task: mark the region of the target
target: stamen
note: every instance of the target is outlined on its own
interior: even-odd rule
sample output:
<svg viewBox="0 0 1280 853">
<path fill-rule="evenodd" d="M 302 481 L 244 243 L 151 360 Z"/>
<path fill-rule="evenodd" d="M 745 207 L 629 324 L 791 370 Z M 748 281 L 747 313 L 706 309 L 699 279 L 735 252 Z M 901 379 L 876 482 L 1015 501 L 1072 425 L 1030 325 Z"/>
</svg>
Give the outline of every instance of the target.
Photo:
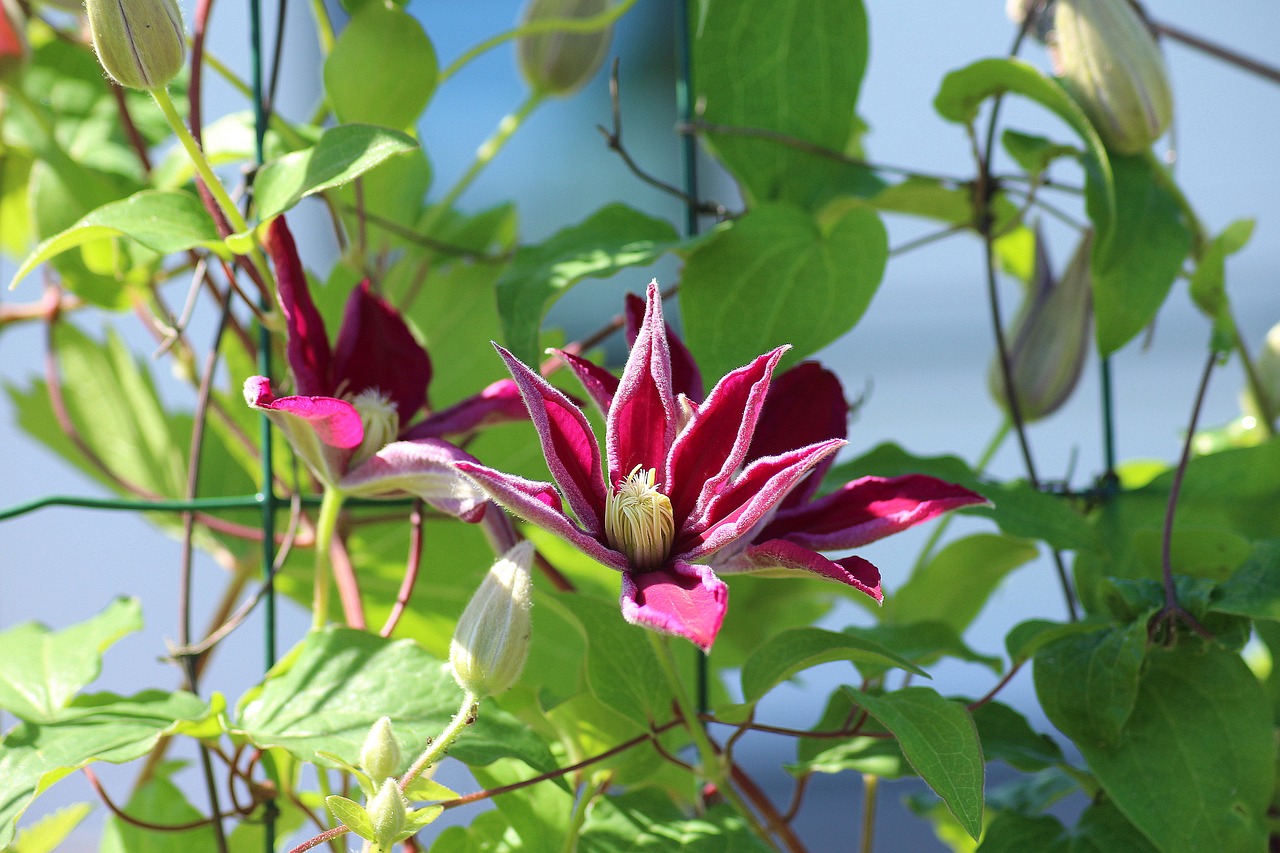
<svg viewBox="0 0 1280 853">
<path fill-rule="evenodd" d="M 364 437 L 352 461 L 353 465 L 365 460 L 382 448 L 396 439 L 399 432 L 399 417 L 396 403 L 377 388 L 369 388 L 357 395 L 351 402 L 360 414 L 364 428 Z"/>
<path fill-rule="evenodd" d="M 668 556 L 674 537 L 674 518 L 669 498 L 656 489 L 655 483 L 656 471 L 637 465 L 606 498 L 605 523 L 606 536 L 611 546 L 626 554 L 635 568 L 653 568 L 662 564 Z"/>
</svg>

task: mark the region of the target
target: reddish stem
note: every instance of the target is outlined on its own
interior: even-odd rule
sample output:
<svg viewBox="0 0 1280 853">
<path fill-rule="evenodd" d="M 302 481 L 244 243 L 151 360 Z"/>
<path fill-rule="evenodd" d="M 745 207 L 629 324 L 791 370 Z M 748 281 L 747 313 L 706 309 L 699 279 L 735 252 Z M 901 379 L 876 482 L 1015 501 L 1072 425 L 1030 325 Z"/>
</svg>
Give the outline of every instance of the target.
<svg viewBox="0 0 1280 853">
<path fill-rule="evenodd" d="M 411 527 L 411 540 L 405 575 L 392 609 L 379 633 L 384 638 L 389 637 L 394 630 L 407 606 L 418 577 L 422 554 L 423 540 L 423 517 L 421 500 L 416 500 L 410 519 Z"/>
</svg>

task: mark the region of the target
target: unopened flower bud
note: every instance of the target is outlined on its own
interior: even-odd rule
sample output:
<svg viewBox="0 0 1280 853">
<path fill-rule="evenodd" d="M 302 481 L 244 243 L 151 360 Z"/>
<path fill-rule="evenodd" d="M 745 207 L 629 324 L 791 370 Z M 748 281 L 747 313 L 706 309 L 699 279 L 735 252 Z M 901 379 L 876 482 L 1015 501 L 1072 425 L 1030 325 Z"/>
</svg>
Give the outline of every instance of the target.
<svg viewBox="0 0 1280 853">
<path fill-rule="evenodd" d="M 1041 42 L 1046 42 L 1052 29 L 1055 0 L 1010 0 L 1006 0 L 1006 14 L 1010 21 L 1019 27 L 1023 26 L 1029 13 L 1036 16 L 1028 28 L 1027 33 Z"/>
<path fill-rule="evenodd" d="M 1274 417 L 1280 409 L 1280 324 L 1275 324 L 1267 334 L 1254 364 L 1260 391 L 1268 397 L 1264 405 L 1260 405 L 1252 389 L 1247 388 L 1242 397 L 1242 408 L 1246 416 L 1259 420 L 1267 418 L 1268 414 Z"/>
<path fill-rule="evenodd" d="M 450 647 L 450 661 L 455 679 L 463 689 L 480 697 L 499 694 L 514 684 L 522 672 L 528 652 L 531 628 L 530 606 L 532 589 L 531 568 L 534 548 L 531 542 L 521 541 L 496 561 L 461 615 Z"/>
<path fill-rule="evenodd" d="M 181 16 L 176 0 L 86 0 L 86 9 L 94 47 L 101 64 L 111 78 L 120 85 L 129 88 L 147 90 L 163 87 L 178 74 L 184 64 L 186 44 Z"/>
<path fill-rule="evenodd" d="M 30 57 L 30 47 L 26 34 L 25 17 L 16 0 L 0 0 L 0 85 L 8 85 L 14 83 L 25 69 Z"/>
<path fill-rule="evenodd" d="M 1172 98 L 1162 55 L 1150 31 L 1128 0 L 1057 0 L 1054 21 L 1054 68 L 1109 148 L 1121 154 L 1132 154 L 1146 150 L 1169 126 L 1172 116 Z"/>
<path fill-rule="evenodd" d="M 592 33 L 575 33 L 560 31 L 541 32 L 519 38 L 517 42 L 517 60 L 520 71 L 534 90 L 544 94 L 563 96 L 571 94 L 591 80 L 599 69 L 609 49 L 613 29 L 611 24 Z M 522 24 L 551 19 L 586 19 L 607 11 L 609 0 L 530 0 L 522 19 Z"/>
<path fill-rule="evenodd" d="M 401 839 L 401 834 L 406 826 L 408 814 L 408 803 L 394 779 L 388 778 L 383 783 L 377 794 L 369 803 L 366 810 L 373 826 L 374 842 L 380 850 L 390 851 L 393 845 Z"/>
<path fill-rule="evenodd" d="M 1087 230 L 1061 279 L 1054 280 L 1041 235 L 1037 232 L 1035 272 L 1025 301 L 1013 323 L 1009 337 L 1009 355 L 1012 385 L 1018 400 L 1020 417 L 1027 422 L 1044 418 L 1056 411 L 1068 398 L 1078 383 L 1089 343 L 1092 313 L 1090 263 L 1092 232 Z M 989 373 L 989 384 L 993 395 L 1002 408 L 1008 409 L 1004 379 L 997 359 Z"/>
<path fill-rule="evenodd" d="M 390 718 L 384 715 L 374 723 L 363 742 L 359 758 L 360 766 L 375 784 L 381 783 L 395 774 L 401 764 L 401 750 L 393 735 Z"/>
</svg>

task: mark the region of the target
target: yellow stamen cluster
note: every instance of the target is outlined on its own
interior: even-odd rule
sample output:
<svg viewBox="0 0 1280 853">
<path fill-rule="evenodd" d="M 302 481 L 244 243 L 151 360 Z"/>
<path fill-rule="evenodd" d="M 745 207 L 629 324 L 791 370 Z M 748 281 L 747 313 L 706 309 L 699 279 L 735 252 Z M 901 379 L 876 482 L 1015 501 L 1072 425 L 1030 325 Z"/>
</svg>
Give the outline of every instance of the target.
<svg viewBox="0 0 1280 853">
<path fill-rule="evenodd" d="M 375 387 L 364 391 L 354 397 L 351 401 L 361 417 L 364 429 L 364 438 L 352 460 L 353 465 L 365 460 L 382 448 L 396 439 L 399 428 L 399 419 L 396 403 Z"/>
<path fill-rule="evenodd" d="M 605 532 L 609 545 L 627 555 L 633 567 L 643 569 L 657 567 L 667 559 L 674 537 L 674 516 L 669 498 L 655 487 L 656 471 L 637 465 L 606 498 L 605 519 Z"/>
</svg>

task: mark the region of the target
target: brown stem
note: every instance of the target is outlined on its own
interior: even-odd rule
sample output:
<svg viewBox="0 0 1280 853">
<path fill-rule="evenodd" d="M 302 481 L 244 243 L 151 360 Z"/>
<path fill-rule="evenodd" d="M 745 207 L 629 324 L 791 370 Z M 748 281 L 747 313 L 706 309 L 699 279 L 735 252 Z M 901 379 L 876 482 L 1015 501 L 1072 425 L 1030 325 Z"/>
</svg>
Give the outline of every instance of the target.
<svg viewBox="0 0 1280 853">
<path fill-rule="evenodd" d="M 408 604 L 418 576 L 422 557 L 423 539 L 423 523 L 422 500 L 415 501 L 413 510 L 410 517 L 411 539 L 405 574 L 392 609 L 379 633 L 384 638 L 389 637 L 394 630 Z"/>
<path fill-rule="evenodd" d="M 1013 678 L 1023 665 L 1024 661 L 1019 661 L 1005 674 L 989 692 L 979 699 L 967 705 L 967 709 L 971 712 L 978 709 L 992 700 L 1009 682 Z"/>
<path fill-rule="evenodd" d="M 1243 55 L 1238 52 L 1167 23 L 1148 20 L 1149 26 L 1158 34 L 1180 42 L 1188 46 L 1262 77 L 1274 83 L 1280 83 L 1280 69 Z"/>
</svg>

